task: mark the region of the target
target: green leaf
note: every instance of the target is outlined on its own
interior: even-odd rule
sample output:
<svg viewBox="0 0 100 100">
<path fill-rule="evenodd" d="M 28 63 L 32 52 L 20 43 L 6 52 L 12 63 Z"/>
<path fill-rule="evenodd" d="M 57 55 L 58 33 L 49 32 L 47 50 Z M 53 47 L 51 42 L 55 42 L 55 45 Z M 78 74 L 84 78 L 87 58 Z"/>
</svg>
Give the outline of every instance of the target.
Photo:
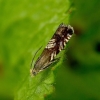
<svg viewBox="0 0 100 100">
<path fill-rule="evenodd" d="M 45 97 L 50 94 L 54 91 L 54 86 L 53 86 L 55 78 L 54 71 L 53 73 L 52 67 L 49 68 L 40 73 L 35 77 L 31 77 L 29 73 L 31 61 L 34 54 L 38 49 L 41 46 L 43 46 L 42 50 L 39 50 L 42 52 L 43 49 L 50 39 L 61 22 L 68 23 L 69 17 L 69 13 L 66 13 L 69 7 L 69 2 L 70 1 L 66 0 L 64 2 L 61 0 L 52 1 L 50 0 L 46 1 L 42 0 L 34 1 L 27 1 L 9 0 L 11 1 L 7 2 L 2 1 L 1 3 L 8 9 L 4 9 L 2 5 L 1 8 L 2 8 L 1 15 L 1 19 L 0 21 L 2 25 L 1 26 L 1 34 L 0 38 L 2 42 L 1 44 L 0 42 L 1 47 L 0 54 L 1 54 L 1 58 L 3 58 L 3 62 L 5 67 L 5 73 L 6 71 L 5 77 L 3 81 L 3 83 L 0 83 L 3 88 L 0 91 L 4 91 L 4 94 L 7 94 L 13 96 L 13 90 L 15 95 L 14 99 L 17 100 L 44 100 Z M 40 53 L 36 55 L 36 59 L 38 57 Z M 7 13 L 9 13 L 6 20 L 6 17 Z M 57 64 L 56 66 L 52 66 L 57 69 Z M 9 83 L 9 88 L 8 86 Z"/>
<path fill-rule="evenodd" d="M 25 80 L 18 91 L 18 92 L 15 97 L 15 100 L 23 100 L 21 99 L 26 100 L 33 100 L 31 99 L 38 100 L 43 100 L 46 95 L 52 93 L 53 89 L 53 85 L 52 85 L 54 81 L 54 77 L 52 72 L 48 72 L 50 73 L 43 73 L 39 74 L 35 77 L 31 78 L 33 77 L 28 76 L 26 80 L 25 78 Z"/>
<path fill-rule="evenodd" d="M 54 33 L 55 30 L 59 25 L 60 23 L 64 22 L 66 23 L 68 18 L 68 17 L 65 12 L 68 8 L 65 6 L 70 4 L 68 2 L 67 0 L 63 3 L 61 0 L 58 1 L 60 2 L 55 1 L 53 2 L 48 1 L 47 3 L 46 1 L 42 4 L 44 5 L 39 5 L 39 7 L 37 8 L 33 8 L 37 10 L 34 15 L 35 17 L 36 15 L 36 20 L 39 21 L 35 24 L 38 25 L 40 25 L 35 27 L 35 31 L 33 28 L 34 38 L 34 39 L 29 40 L 30 42 L 34 44 L 29 44 L 32 45 L 35 49 L 35 51 L 42 45 L 47 44 L 47 42 L 51 37 Z M 46 70 L 40 73 L 36 76 L 32 78 L 29 74 L 26 77 L 25 81 L 23 82 L 22 83 L 17 92 L 16 94 L 15 92 L 15 100 L 44 100 L 45 97 L 50 94 L 54 91 L 54 85 L 53 87 L 54 80 L 54 76 L 53 72 L 50 67 L 49 69 Z M 34 50 L 34 49 L 31 49 L 31 53 Z M 55 28 L 55 24 L 56 24 L 56 28 Z M 62 5 L 59 4 L 61 3 Z M 49 14 L 48 12 L 49 10 Z M 65 19 L 66 21 L 64 21 Z M 35 45 L 34 43 L 35 41 Z M 54 67 L 56 67 L 55 65 Z"/>
</svg>

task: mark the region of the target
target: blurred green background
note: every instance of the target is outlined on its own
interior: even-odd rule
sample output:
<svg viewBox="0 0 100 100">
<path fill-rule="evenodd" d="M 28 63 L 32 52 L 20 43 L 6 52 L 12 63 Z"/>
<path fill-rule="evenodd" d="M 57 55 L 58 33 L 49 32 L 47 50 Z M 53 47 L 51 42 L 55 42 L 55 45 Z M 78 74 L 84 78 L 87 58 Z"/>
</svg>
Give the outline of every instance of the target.
<svg viewBox="0 0 100 100">
<path fill-rule="evenodd" d="M 29 74 L 31 60 L 34 54 L 40 46 L 45 46 L 55 31 L 59 24 L 63 22 L 69 24 L 74 27 L 75 33 L 66 48 L 63 54 L 61 55 L 63 59 L 54 72 L 55 76 L 54 80 L 56 81 L 53 84 L 55 89 L 48 96 L 44 96 L 46 100 L 100 100 L 100 9 L 100 1 L 98 0 L 61 0 L 19 0 L 0 0 L 0 100 L 41 100 L 39 99 L 31 99 L 33 98 L 25 99 L 16 99 L 15 95 L 18 93 L 21 94 L 18 91 L 19 86 L 22 87 L 24 82 L 26 78 Z"/>
</svg>

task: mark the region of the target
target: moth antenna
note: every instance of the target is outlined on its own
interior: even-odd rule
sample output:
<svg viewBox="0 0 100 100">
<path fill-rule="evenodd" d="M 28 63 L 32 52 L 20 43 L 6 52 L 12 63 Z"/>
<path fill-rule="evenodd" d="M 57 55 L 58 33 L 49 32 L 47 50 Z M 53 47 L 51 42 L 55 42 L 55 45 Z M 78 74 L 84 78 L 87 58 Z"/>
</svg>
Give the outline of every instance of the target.
<svg viewBox="0 0 100 100">
<path fill-rule="evenodd" d="M 31 66 L 30 66 L 32 69 L 33 62 L 35 57 L 38 52 L 42 47 L 42 45 L 35 53 L 32 59 Z"/>
</svg>

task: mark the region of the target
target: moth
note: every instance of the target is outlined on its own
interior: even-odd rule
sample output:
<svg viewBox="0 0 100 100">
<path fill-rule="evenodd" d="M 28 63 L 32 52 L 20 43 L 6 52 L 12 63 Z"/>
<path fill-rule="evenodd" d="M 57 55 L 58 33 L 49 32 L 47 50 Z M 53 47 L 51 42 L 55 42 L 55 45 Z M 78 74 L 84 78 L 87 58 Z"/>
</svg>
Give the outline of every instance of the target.
<svg viewBox="0 0 100 100">
<path fill-rule="evenodd" d="M 72 35 L 74 32 L 73 26 L 72 28 L 70 25 L 66 25 L 62 23 L 63 24 L 60 24 L 56 31 L 50 40 L 47 45 L 44 49 L 40 56 L 36 61 L 34 65 L 34 68 L 30 69 L 31 75 L 34 76 L 38 74 L 36 73 L 40 73 L 38 72 L 42 71 L 47 68 L 53 63 L 59 60 L 59 58 L 56 58 L 57 54 L 62 50 L 63 50 L 66 45 L 72 36 Z M 32 64 L 31 65 L 32 67 Z"/>
</svg>

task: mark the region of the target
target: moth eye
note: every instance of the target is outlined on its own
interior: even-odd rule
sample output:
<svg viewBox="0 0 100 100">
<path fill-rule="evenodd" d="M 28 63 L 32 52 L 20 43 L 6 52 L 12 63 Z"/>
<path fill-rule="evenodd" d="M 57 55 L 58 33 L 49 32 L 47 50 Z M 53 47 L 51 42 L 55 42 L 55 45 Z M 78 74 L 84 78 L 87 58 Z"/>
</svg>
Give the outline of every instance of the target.
<svg viewBox="0 0 100 100">
<path fill-rule="evenodd" d="M 72 29 L 68 29 L 68 32 L 71 36 L 73 34 L 73 30 Z"/>
</svg>

